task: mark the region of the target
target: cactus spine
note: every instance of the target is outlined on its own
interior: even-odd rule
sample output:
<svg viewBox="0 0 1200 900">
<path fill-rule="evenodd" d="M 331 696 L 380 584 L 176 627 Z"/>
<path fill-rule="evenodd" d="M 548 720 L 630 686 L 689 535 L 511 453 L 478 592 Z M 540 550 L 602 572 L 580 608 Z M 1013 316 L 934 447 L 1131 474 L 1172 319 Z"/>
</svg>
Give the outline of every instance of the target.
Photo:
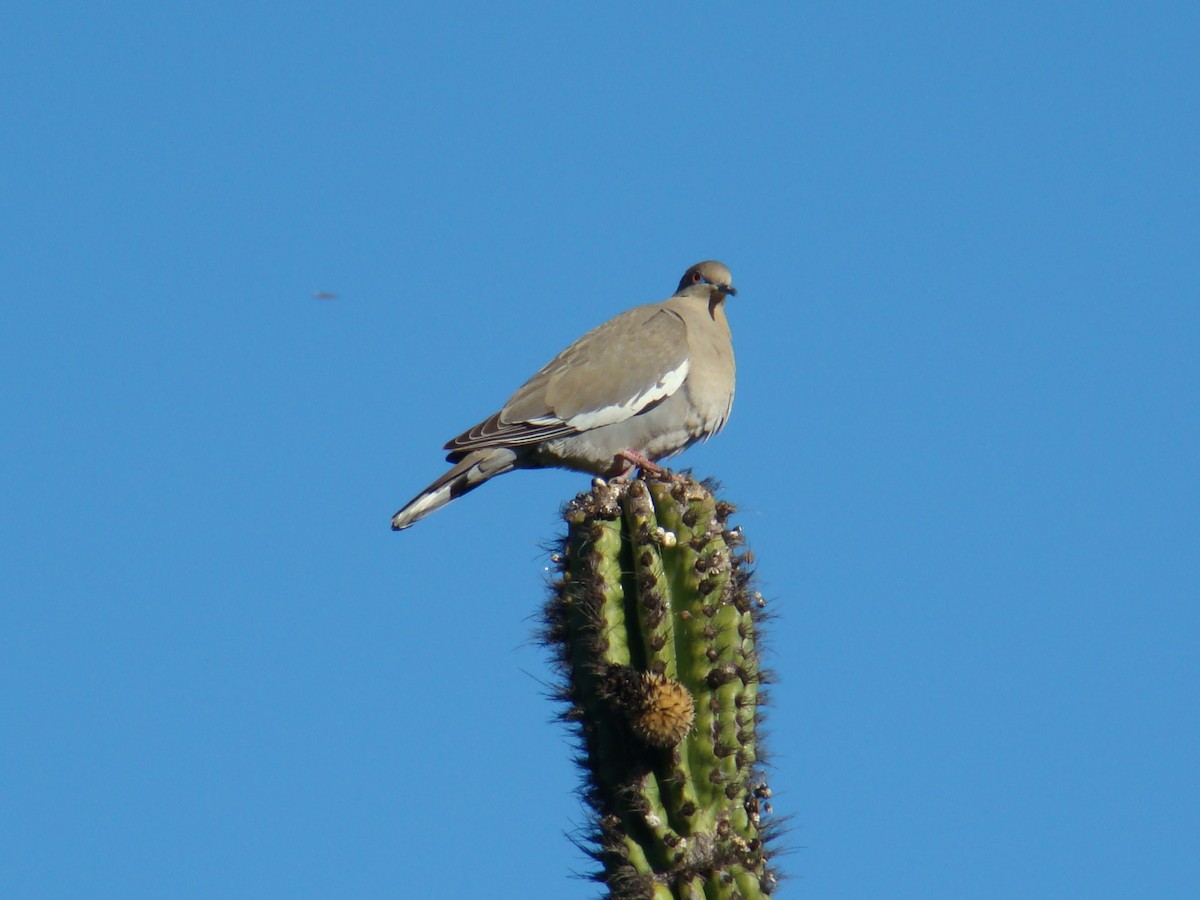
<svg viewBox="0 0 1200 900">
<path fill-rule="evenodd" d="M 576 726 L 587 783 L 584 795 L 595 817 L 590 852 L 602 867 L 597 876 L 613 898 L 712 898 L 748 900 L 769 895 L 776 882 L 768 861 L 770 791 L 761 775 L 758 735 L 761 672 L 756 637 L 764 603 L 750 587 L 750 565 L 739 530 L 726 526 L 732 506 L 715 500 L 706 487 L 684 476 L 645 477 L 627 482 L 597 484 L 566 507 L 567 534 L 555 559 L 561 571 L 546 609 L 545 640 L 555 651 L 561 678 L 560 697 L 567 707 L 561 718 Z"/>
</svg>

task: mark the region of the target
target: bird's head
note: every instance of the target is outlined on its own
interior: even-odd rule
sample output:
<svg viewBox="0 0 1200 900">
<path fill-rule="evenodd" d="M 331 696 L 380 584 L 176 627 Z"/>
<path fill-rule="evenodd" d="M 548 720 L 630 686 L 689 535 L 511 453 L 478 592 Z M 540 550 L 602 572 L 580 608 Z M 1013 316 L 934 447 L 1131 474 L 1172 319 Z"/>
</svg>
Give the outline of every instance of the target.
<svg viewBox="0 0 1200 900">
<path fill-rule="evenodd" d="M 706 294 L 715 300 L 723 300 L 726 295 L 736 295 L 737 291 L 733 286 L 731 273 L 725 265 L 719 262 L 711 260 L 692 265 L 682 276 L 676 294 L 694 294 L 702 296 Z"/>
</svg>

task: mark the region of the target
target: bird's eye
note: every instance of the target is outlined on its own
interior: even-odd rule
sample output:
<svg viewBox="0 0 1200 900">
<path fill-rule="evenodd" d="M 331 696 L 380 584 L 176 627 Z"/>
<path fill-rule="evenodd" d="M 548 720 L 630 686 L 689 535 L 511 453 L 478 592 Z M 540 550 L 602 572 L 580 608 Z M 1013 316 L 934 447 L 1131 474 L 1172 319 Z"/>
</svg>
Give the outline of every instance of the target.
<svg viewBox="0 0 1200 900">
<path fill-rule="evenodd" d="M 692 275 L 692 283 L 699 283 L 702 281 L 702 277 L 700 273 L 694 272 Z"/>
</svg>

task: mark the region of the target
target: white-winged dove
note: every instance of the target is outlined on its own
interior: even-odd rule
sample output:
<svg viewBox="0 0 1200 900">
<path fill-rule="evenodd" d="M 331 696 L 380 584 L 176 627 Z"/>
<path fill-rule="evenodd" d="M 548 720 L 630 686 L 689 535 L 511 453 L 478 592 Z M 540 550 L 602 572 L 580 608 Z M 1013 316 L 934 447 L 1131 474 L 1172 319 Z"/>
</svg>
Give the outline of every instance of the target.
<svg viewBox="0 0 1200 900">
<path fill-rule="evenodd" d="M 607 476 L 622 476 L 636 466 L 649 467 L 720 431 L 730 414 L 734 393 L 735 369 L 731 335 L 724 308 L 725 297 L 736 294 L 728 268 L 717 261 L 705 261 L 688 268 L 672 298 L 624 312 L 576 340 L 516 391 L 497 413 L 445 444 L 448 461 L 456 464 L 395 514 L 392 529 L 403 529 L 491 478 L 518 468 L 562 467 Z"/>
</svg>

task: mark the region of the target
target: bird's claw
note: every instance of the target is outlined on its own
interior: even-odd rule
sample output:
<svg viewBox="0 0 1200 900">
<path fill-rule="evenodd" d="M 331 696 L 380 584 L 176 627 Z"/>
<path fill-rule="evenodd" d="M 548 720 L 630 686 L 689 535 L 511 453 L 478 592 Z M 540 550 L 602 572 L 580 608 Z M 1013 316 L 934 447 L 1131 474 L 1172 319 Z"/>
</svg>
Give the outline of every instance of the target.
<svg viewBox="0 0 1200 900">
<path fill-rule="evenodd" d="M 618 455 L 618 459 L 625 463 L 625 467 L 613 480 L 628 480 L 637 469 L 666 481 L 674 483 L 684 478 L 651 460 L 639 452 L 631 450 L 623 450 Z"/>
</svg>

